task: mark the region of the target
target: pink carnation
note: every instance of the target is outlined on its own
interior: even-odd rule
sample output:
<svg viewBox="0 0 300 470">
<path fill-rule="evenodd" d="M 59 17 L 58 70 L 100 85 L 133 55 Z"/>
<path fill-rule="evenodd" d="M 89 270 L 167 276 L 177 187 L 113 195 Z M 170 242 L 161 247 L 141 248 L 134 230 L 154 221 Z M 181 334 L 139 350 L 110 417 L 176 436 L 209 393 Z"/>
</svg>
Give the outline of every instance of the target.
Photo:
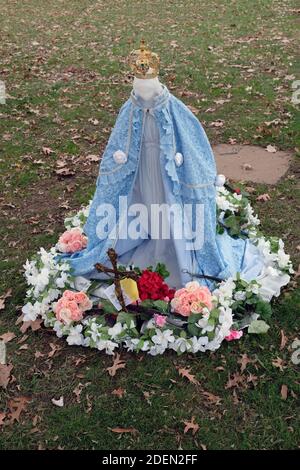
<svg viewBox="0 0 300 470">
<path fill-rule="evenodd" d="M 236 340 L 240 339 L 243 335 L 243 331 L 234 330 L 230 330 L 230 334 L 225 337 L 225 340 L 230 341 Z"/>
<path fill-rule="evenodd" d="M 158 314 L 154 314 L 154 319 L 156 326 L 161 327 L 163 327 L 165 324 L 167 319 L 166 316 Z"/>
<path fill-rule="evenodd" d="M 200 285 L 196 280 L 191 282 L 187 283 L 185 287 L 180 289 L 176 291 L 174 297 L 171 302 L 172 309 L 178 313 L 184 316 L 188 316 L 194 313 L 202 313 L 203 308 L 207 308 L 211 310 L 213 306 L 212 300 L 212 296 L 208 288 Z"/>
<path fill-rule="evenodd" d="M 81 229 L 77 228 L 72 228 L 72 229 L 65 231 L 60 237 L 57 245 L 59 250 L 64 253 L 73 253 L 79 251 L 83 249 L 87 246 L 87 237 L 82 233 Z"/>
<path fill-rule="evenodd" d="M 73 321 L 80 321 L 83 317 L 83 312 L 91 309 L 93 305 L 91 301 L 88 297 L 84 292 L 75 292 L 66 290 L 61 298 L 57 301 L 54 312 L 55 312 L 56 318 L 66 324 L 69 324 Z"/>
</svg>

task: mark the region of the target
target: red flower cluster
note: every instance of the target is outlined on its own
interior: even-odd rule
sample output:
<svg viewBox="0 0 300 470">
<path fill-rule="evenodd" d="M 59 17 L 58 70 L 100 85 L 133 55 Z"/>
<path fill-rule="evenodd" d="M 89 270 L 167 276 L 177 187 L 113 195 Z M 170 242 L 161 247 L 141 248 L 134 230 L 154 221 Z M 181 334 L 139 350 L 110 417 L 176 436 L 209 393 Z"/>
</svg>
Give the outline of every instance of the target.
<svg viewBox="0 0 300 470">
<path fill-rule="evenodd" d="M 173 299 L 175 293 L 175 289 L 170 289 L 163 279 L 158 273 L 147 270 L 144 270 L 141 275 L 137 282 L 138 286 L 139 296 L 142 301 L 147 299 L 156 300 L 163 300 L 168 301 Z"/>
</svg>

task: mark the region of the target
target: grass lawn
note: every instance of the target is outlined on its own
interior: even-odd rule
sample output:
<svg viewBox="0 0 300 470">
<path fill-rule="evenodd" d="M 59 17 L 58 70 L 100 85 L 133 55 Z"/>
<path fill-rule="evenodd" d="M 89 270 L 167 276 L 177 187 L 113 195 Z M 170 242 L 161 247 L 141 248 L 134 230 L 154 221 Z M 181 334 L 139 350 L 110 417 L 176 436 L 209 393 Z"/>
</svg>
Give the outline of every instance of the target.
<svg viewBox="0 0 300 470">
<path fill-rule="evenodd" d="M 196 356 L 167 353 L 162 358 L 120 352 L 127 365 L 111 378 L 105 369 L 112 364 L 112 358 L 93 350 L 71 347 L 51 333 L 42 329 L 22 333 L 15 323 L 24 299 L 26 288 L 22 274 L 22 265 L 40 246 L 51 247 L 62 230 L 64 217 L 92 197 L 98 168 L 94 158 L 104 147 L 120 106 L 128 96 L 132 85 L 125 58 L 143 36 L 162 57 L 161 79 L 173 93 L 189 105 L 203 123 L 212 142 L 219 143 L 233 141 L 294 150 L 295 157 L 288 174 L 276 186 L 252 185 L 252 203 L 257 208 L 265 233 L 282 236 L 297 268 L 300 260 L 299 229 L 299 135 L 299 108 L 292 104 L 292 82 L 300 77 L 296 67 L 296 45 L 299 38 L 299 10 L 293 0 L 178 1 L 158 1 L 26 0 L 22 2 L 0 0 L 1 59 L 0 76 L 9 96 L 5 104 L 0 104 L 0 198 L 1 212 L 0 235 L 0 297 L 11 288 L 12 292 L 0 314 L 0 334 L 14 332 L 17 336 L 7 344 L 9 362 L 13 364 L 12 379 L 6 389 L 0 389 L 0 449 L 288 449 L 300 447 L 299 409 L 299 368 L 291 362 L 292 343 L 299 333 L 299 314 L 300 292 L 294 279 L 274 306 L 272 327 L 268 335 L 259 337 L 248 335 L 237 343 L 224 344 L 218 352 Z M 8 425 L 1 425 L 1 417 L 17 397 L 28 397 L 29 401 L 17 420 Z M 195 385 L 179 374 L 179 368 L 189 369 L 199 383 Z M 193 416 L 199 427 L 199 431 L 184 433 L 185 425 Z M 64 407 L 56 407 L 51 400 L 64 396 Z M 268 192 L 270 201 L 256 202 L 257 196 Z M 127 428 L 133 432 L 114 432 L 115 428 Z M 215 126 L 219 119 L 223 126 Z"/>
</svg>

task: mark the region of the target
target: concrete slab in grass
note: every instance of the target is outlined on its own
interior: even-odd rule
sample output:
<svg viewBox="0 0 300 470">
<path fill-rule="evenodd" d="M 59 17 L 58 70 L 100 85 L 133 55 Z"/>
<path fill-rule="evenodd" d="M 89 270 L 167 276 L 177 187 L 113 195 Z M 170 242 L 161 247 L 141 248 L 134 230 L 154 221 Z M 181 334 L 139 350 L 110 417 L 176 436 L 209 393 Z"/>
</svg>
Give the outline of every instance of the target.
<svg viewBox="0 0 300 470">
<path fill-rule="evenodd" d="M 213 147 L 217 165 L 218 173 L 222 174 L 231 179 L 237 181 L 247 181 L 270 184 L 274 184 L 287 172 L 292 156 L 292 152 L 278 151 L 272 153 L 261 147 L 248 145 L 240 145 L 220 144 Z"/>
</svg>

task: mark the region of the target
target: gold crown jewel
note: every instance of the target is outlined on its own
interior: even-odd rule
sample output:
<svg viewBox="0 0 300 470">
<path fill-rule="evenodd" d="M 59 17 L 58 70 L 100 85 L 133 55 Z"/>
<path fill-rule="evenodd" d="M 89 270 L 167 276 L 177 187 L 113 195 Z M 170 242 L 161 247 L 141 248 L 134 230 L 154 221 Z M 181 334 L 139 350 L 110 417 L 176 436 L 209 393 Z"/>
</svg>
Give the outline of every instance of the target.
<svg viewBox="0 0 300 470">
<path fill-rule="evenodd" d="M 130 53 L 129 59 L 129 63 L 132 71 L 135 77 L 143 79 L 148 79 L 157 77 L 159 72 L 159 68 L 160 60 L 158 55 L 150 50 L 146 45 L 144 40 L 142 38 L 140 45 L 140 49 L 134 50 Z"/>
</svg>

